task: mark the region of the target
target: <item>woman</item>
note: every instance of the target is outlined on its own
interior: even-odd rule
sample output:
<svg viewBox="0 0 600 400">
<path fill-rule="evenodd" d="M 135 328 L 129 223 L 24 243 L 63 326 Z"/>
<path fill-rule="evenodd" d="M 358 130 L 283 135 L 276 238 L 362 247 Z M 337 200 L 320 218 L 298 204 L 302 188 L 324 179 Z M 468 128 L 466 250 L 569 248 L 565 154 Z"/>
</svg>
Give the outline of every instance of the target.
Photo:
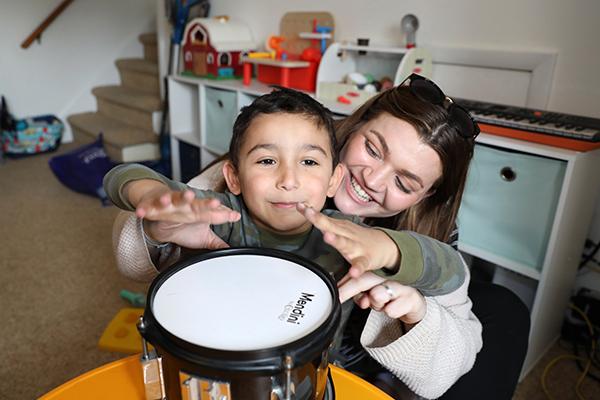
<svg viewBox="0 0 600 400">
<path fill-rule="evenodd" d="M 338 130 L 341 161 L 346 167 L 345 178 L 334 199 L 335 206 L 342 212 L 362 216 L 368 224 L 416 231 L 444 242 L 456 242 L 455 220 L 473 150 L 473 139 L 479 131 L 465 111 L 452 104 L 432 82 L 415 75 L 408 80 L 409 84 L 377 95 L 341 123 Z M 473 322 L 465 286 L 450 295 L 425 298 L 415 289 L 388 281 L 383 285 L 369 273 L 361 275 L 357 271 L 339 288 L 342 297 L 353 297 L 361 307 L 377 310 L 369 315 L 369 326 L 386 326 L 394 329 L 366 331 L 362 333 L 362 342 L 372 356 L 391 370 L 413 391 L 428 398 L 438 397 L 472 366 L 479 347 L 479 325 Z M 478 358 L 475 369 L 460 379 L 446 394 L 447 398 L 511 398 L 526 349 L 528 319 L 515 334 L 519 339 L 516 350 L 504 348 L 504 342 L 485 340 L 495 329 L 484 329 L 484 343 L 493 351 L 487 359 Z M 117 229 L 117 244 L 118 263 L 131 277 L 150 279 L 161 268 L 174 261 L 163 257 L 178 257 L 177 253 L 160 251 L 161 244 L 150 242 L 149 247 L 141 246 L 144 240 L 140 222 L 130 218 L 123 230 Z M 356 367 L 351 369 L 398 397 L 398 382 L 364 354 L 356 344 L 356 335 L 348 334 L 348 360 Z M 305 211 L 305 215 L 320 229 L 326 232 L 331 244 L 344 252 L 344 244 L 360 242 L 361 228 L 332 221 L 321 215 Z M 528 315 L 510 292 L 489 284 L 486 290 L 473 293 L 485 293 L 489 290 L 516 315 Z M 495 375 L 498 359 L 493 352 L 515 351 L 508 364 L 511 371 L 503 371 L 502 376 L 510 375 L 502 384 Z M 152 236 L 177 243 L 176 236 L 190 238 L 197 227 L 189 225 L 180 228 L 177 234 L 153 231 Z M 411 324 L 404 324 L 400 321 L 408 302 L 410 307 L 424 310 L 422 319 Z M 382 349 L 388 345 L 395 346 L 394 360 Z M 212 248 L 222 246 L 211 238 L 203 246 Z M 490 386 L 481 386 L 482 376 L 491 378 Z M 356 315 L 357 324 L 361 329 L 364 316 Z M 491 314 L 497 320 L 505 317 L 495 311 Z M 419 346 L 422 351 L 415 355 L 414 346 Z M 389 338 L 381 333 L 394 332 Z M 510 336 L 511 346 L 517 340 Z M 485 347 L 482 356 L 488 354 Z"/>
<path fill-rule="evenodd" d="M 455 223 L 473 149 L 473 140 L 479 132 L 466 111 L 453 104 L 434 83 L 414 74 L 408 78 L 410 97 L 400 87 L 381 94 L 368 101 L 338 126 L 340 159 L 346 167 L 347 174 L 334 199 L 336 207 L 345 213 L 363 216 L 369 225 L 414 231 L 457 246 L 458 234 Z M 527 349 L 529 326 L 529 312 L 517 296 L 506 288 L 488 283 L 473 281 L 467 290 L 473 302 L 473 311 L 483 325 L 483 346 L 471 371 L 466 374 L 443 395 L 443 399 L 466 399 L 475 398 L 510 399 L 515 389 Z M 430 173 L 440 163 L 442 171 L 432 179 Z M 427 111 L 431 106 L 445 109 L 446 113 Z M 371 303 L 362 297 L 359 304 L 364 308 Z M 390 309 L 398 305 L 391 301 Z M 457 129 L 447 129 L 453 124 Z"/>
</svg>

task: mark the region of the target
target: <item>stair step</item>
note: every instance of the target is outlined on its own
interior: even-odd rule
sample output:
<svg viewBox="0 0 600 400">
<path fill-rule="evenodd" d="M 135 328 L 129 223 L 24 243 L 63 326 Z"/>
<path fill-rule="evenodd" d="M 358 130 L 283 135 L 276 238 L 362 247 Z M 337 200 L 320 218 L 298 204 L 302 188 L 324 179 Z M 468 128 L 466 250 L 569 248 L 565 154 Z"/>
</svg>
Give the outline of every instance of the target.
<svg viewBox="0 0 600 400">
<path fill-rule="evenodd" d="M 129 162 L 159 159 L 158 135 L 151 131 L 140 129 L 108 117 L 97 112 L 86 112 L 69 116 L 67 120 L 76 136 L 76 140 L 83 143 L 90 142 L 96 139 L 101 132 L 103 133 L 103 139 L 106 151 L 111 159 L 118 162 Z"/>
<path fill-rule="evenodd" d="M 155 33 L 146 33 L 141 35 L 137 38 L 143 45 L 144 59 L 156 62 L 158 61 L 158 56 L 157 37 Z"/>
<path fill-rule="evenodd" d="M 145 45 L 145 44 L 156 45 L 157 43 L 157 37 L 156 33 L 152 32 L 148 33 L 139 34 L 138 39 L 141 43 Z"/>
<path fill-rule="evenodd" d="M 157 63 L 145 59 L 137 58 L 127 58 L 123 59 L 120 59 L 115 62 L 117 68 L 130 70 L 142 73 L 154 75 L 158 77 L 159 70 Z"/>
<path fill-rule="evenodd" d="M 144 130 L 159 132 L 161 117 L 161 102 L 159 96 L 145 92 L 121 86 L 103 86 L 94 88 L 93 87 L 92 92 L 97 98 L 97 110 L 102 114 L 109 117 Z"/>
<path fill-rule="evenodd" d="M 121 86 L 112 85 L 93 87 L 92 92 L 95 96 L 123 106 L 134 108 L 146 112 L 152 112 L 161 110 L 161 100 L 159 96 L 149 94 L 145 92 L 138 90 Z"/>
<path fill-rule="evenodd" d="M 120 59 L 115 62 L 120 74 L 122 85 L 126 87 L 153 94 L 159 97 L 160 93 L 160 87 L 158 73 L 158 65 L 154 62 L 145 59 L 141 59 Z"/>
</svg>

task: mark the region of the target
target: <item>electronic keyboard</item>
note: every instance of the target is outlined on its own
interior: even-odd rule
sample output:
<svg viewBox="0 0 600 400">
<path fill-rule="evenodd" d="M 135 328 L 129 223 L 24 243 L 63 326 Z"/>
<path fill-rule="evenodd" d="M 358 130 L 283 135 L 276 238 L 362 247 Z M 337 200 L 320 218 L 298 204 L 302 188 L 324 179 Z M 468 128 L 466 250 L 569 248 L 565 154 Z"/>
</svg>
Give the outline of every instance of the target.
<svg viewBox="0 0 600 400">
<path fill-rule="evenodd" d="M 524 140 L 580 151 L 589 151 L 600 147 L 600 119 L 506 105 L 462 99 L 453 99 L 456 103 L 467 109 L 478 123 L 482 132 Z"/>
</svg>

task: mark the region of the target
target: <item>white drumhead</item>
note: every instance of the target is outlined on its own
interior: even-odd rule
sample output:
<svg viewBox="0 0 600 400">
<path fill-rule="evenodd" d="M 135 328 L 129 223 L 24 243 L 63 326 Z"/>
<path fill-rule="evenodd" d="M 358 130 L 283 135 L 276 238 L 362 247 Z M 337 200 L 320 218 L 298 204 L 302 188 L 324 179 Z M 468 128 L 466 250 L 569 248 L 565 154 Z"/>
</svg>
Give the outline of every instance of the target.
<svg viewBox="0 0 600 400">
<path fill-rule="evenodd" d="M 321 325 L 330 314 L 333 307 L 331 293 L 323 280 L 307 268 L 287 260 L 259 255 L 240 254 L 213 258 L 193 264 L 180 270 L 168 278 L 158 289 L 154 297 L 152 309 L 155 318 L 164 328 L 177 337 L 193 344 L 214 349 L 243 351 L 264 349 L 289 343 L 305 336 Z"/>
</svg>

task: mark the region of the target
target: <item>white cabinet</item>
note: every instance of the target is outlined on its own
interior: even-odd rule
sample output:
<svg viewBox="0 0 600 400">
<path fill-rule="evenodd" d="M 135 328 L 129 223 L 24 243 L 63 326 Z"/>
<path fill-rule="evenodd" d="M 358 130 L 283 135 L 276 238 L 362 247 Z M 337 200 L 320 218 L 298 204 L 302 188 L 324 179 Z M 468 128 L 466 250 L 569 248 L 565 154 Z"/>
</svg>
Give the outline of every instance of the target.
<svg viewBox="0 0 600 400">
<path fill-rule="evenodd" d="M 600 189 L 600 151 L 579 152 L 481 133 L 478 139 L 475 154 L 459 216 L 459 248 L 465 252 L 501 267 L 497 269 L 494 281 L 513 289 L 529 306 L 531 313 L 531 328 L 528 352 L 522 372 L 524 377 L 558 337 L 577 271 L 586 236 Z"/>
<path fill-rule="evenodd" d="M 186 165 L 186 160 L 182 160 L 179 151 L 181 141 L 198 148 L 200 163 L 192 168 L 198 171 L 206 166 L 217 157 L 227 152 L 234 122 L 240 109 L 244 106 L 249 104 L 257 97 L 271 91 L 271 87 L 255 81 L 246 87 L 238 80 L 214 80 L 194 78 L 179 76 L 170 76 L 169 81 L 169 104 L 171 135 L 172 169 L 174 179 L 179 180 L 187 174 L 182 174 L 182 165 Z"/>
</svg>

